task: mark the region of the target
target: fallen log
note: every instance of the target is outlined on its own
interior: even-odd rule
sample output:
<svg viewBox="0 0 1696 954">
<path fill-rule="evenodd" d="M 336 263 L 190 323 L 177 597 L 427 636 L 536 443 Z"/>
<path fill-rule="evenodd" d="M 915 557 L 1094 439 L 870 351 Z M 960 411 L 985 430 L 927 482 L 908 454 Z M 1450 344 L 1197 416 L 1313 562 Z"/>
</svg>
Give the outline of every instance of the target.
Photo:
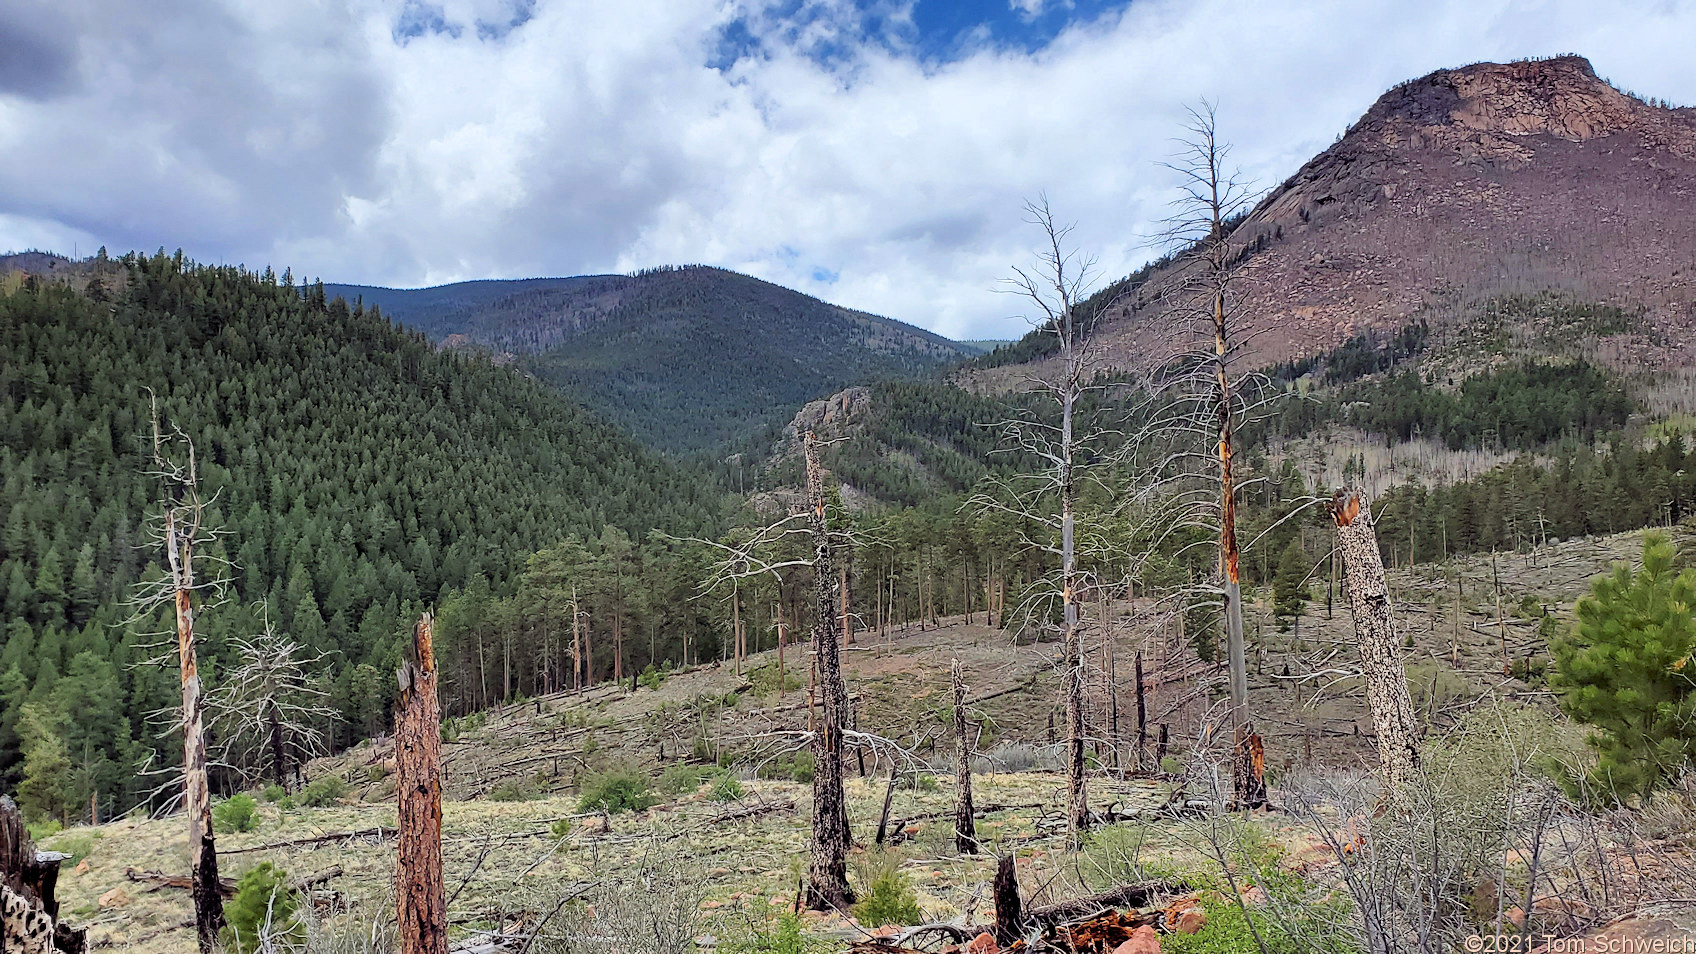
<svg viewBox="0 0 1696 954">
<path fill-rule="evenodd" d="M 378 842 L 397 836 L 396 829 L 379 826 L 371 829 L 359 829 L 242 848 L 220 850 L 220 855 L 225 855 L 303 847 L 357 840 L 370 840 Z"/>
<path fill-rule="evenodd" d="M 905 840 L 904 829 L 912 824 L 955 818 L 955 811 L 925 813 L 907 818 L 892 819 L 888 825 L 890 843 L 898 843 Z M 1031 803 L 1009 804 L 995 803 L 976 808 L 973 813 L 973 818 L 982 818 L 995 812 L 1019 810 L 1038 809 L 1045 807 L 1045 803 Z"/>
<path fill-rule="evenodd" d="M 157 885 L 152 890 L 168 887 L 192 891 L 193 883 L 191 875 L 168 875 L 160 872 L 139 870 L 132 867 L 126 867 L 125 876 L 127 881 Z M 230 879 L 219 877 L 218 882 L 218 893 L 225 898 L 233 898 L 236 892 L 236 882 Z"/>
<path fill-rule="evenodd" d="M 1103 893 L 1024 911 L 1024 922 L 1038 924 L 1048 929 L 1065 922 L 1084 918 L 1109 908 L 1142 907 L 1148 905 L 1152 899 L 1162 896 L 1180 894 L 1191 890 L 1189 883 L 1180 879 L 1157 879 L 1125 885 Z"/>
<path fill-rule="evenodd" d="M 113 947 L 121 945 L 127 947 L 136 945 L 174 931 L 192 929 L 195 925 L 195 921 L 190 918 L 182 921 L 164 925 L 121 940 L 116 940 L 109 937 L 100 938 L 91 943 L 89 947 L 96 948 Z"/>
<path fill-rule="evenodd" d="M 296 879 L 290 885 L 296 890 L 305 890 L 317 886 L 342 875 L 344 871 L 342 867 L 338 865 L 315 874 Z"/>
</svg>

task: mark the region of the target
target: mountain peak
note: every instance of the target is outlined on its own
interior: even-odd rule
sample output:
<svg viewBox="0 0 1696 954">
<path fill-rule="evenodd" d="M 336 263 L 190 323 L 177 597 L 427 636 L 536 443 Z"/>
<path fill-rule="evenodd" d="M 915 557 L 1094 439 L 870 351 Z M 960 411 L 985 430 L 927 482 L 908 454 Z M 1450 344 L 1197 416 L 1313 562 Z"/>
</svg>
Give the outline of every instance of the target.
<svg viewBox="0 0 1696 954">
<path fill-rule="evenodd" d="M 1648 108 L 1598 77 L 1589 61 L 1582 56 L 1567 55 L 1553 58 L 1502 63 L 1481 63 L 1440 71 L 1403 83 L 1384 94 L 1364 116 L 1363 123 L 1394 122 L 1409 124 L 1436 138 L 1467 137 L 1480 133 L 1516 136 L 1546 134 L 1577 143 L 1611 134 L 1633 123 L 1638 110 Z"/>
</svg>

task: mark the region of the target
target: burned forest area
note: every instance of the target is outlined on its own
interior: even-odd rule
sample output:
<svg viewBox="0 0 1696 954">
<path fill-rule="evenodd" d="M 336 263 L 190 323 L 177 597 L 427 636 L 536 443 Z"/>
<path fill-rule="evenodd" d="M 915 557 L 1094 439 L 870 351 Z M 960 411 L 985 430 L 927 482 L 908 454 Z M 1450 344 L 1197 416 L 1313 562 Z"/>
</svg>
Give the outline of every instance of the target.
<svg viewBox="0 0 1696 954">
<path fill-rule="evenodd" d="M 966 344 L 715 267 L 387 290 L 152 253 L 0 256 L 0 951 L 398 954 L 1224 954 L 1686 950 L 1696 936 L 1696 368 L 1685 344 L 1696 327 L 1696 112 L 1616 89 L 1579 56 L 1445 69 L 1395 87 L 1283 183 L 1249 183 L 1231 158 L 1231 115 L 1203 101 L 1183 114 L 1159 182 L 1175 181 L 1156 259 L 1130 275 L 1101 274 L 1067 210 L 1037 194 L 1019 211 L 1030 256 L 1006 262 L 1001 285 L 1030 329 L 1017 341 Z M 1586 217 L 1602 201 L 1635 215 L 1625 229 Z"/>
</svg>

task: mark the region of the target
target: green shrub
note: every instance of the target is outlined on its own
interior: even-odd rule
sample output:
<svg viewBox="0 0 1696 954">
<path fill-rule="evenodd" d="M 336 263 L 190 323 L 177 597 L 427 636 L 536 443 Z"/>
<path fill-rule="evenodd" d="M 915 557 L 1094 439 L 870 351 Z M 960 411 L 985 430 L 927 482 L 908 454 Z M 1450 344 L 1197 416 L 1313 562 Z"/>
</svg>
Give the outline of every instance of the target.
<svg viewBox="0 0 1696 954">
<path fill-rule="evenodd" d="M 262 795 L 265 800 L 270 803 L 277 803 L 286 797 L 288 793 L 285 788 L 280 785 L 274 784 L 270 784 L 263 790 Z"/>
<path fill-rule="evenodd" d="M 708 797 L 714 802 L 727 802 L 741 799 L 745 794 L 743 786 L 735 776 L 728 773 L 723 773 L 718 775 L 711 788 Z"/>
<path fill-rule="evenodd" d="M 224 800 L 214 805 L 212 811 L 214 830 L 219 833 L 236 833 L 252 831 L 256 826 L 256 802 L 251 796 L 241 793 Z"/>
<path fill-rule="evenodd" d="M 87 857 L 92 851 L 95 843 L 103 836 L 103 832 L 96 830 L 84 830 L 57 836 L 50 843 L 41 847 L 69 855 L 69 860 L 63 864 L 74 867 Z"/>
<path fill-rule="evenodd" d="M 774 662 L 748 671 L 747 681 L 752 685 L 755 694 L 763 696 L 777 693 L 779 686 L 778 669 Z M 782 689 L 787 691 L 800 689 L 804 684 L 792 667 L 783 672 Z"/>
<path fill-rule="evenodd" d="M 804 933 L 801 917 L 789 912 L 784 912 L 762 923 L 752 920 L 728 926 L 717 947 L 719 954 L 812 954 L 835 949 L 832 945 Z"/>
<path fill-rule="evenodd" d="M 224 946 L 233 954 L 247 954 L 261 950 L 263 946 L 261 935 L 284 942 L 285 947 L 297 947 L 305 943 L 305 927 L 297 915 L 299 900 L 295 892 L 287 887 L 286 873 L 266 861 L 245 873 L 238 883 L 236 896 L 225 908 L 227 923 L 222 935 Z"/>
<path fill-rule="evenodd" d="M 667 767 L 659 779 L 658 787 L 664 793 L 671 796 L 676 796 L 693 792 L 700 786 L 705 779 L 715 774 L 715 770 L 707 766 L 684 764 L 680 763 Z"/>
<path fill-rule="evenodd" d="M 1264 941 L 1267 954 L 1308 954 L 1301 946 L 1267 917 L 1256 915 L 1253 930 L 1238 904 L 1215 897 L 1204 897 L 1203 906 L 1207 921 L 1193 936 L 1175 932 L 1161 937 L 1161 951 L 1165 954 L 1241 954 L 1245 952 L 1263 950 L 1259 942 Z M 1341 950 L 1340 941 L 1334 950 Z M 1260 931 L 1258 940 L 1254 930 Z"/>
<path fill-rule="evenodd" d="M 294 798 L 286 795 L 275 802 L 280 812 L 288 812 L 293 810 L 296 806 Z"/>
<path fill-rule="evenodd" d="M 607 772 L 591 776 L 582 785 L 578 811 L 583 812 L 602 810 L 612 814 L 628 811 L 645 811 L 657 801 L 648 778 L 633 771 L 613 769 Z"/>
<path fill-rule="evenodd" d="M 572 819 L 568 818 L 559 818 L 553 822 L 550 828 L 550 835 L 554 840 L 559 841 L 568 837 L 573 826 Z"/>
<path fill-rule="evenodd" d="M 915 893 L 908 880 L 895 864 L 880 864 L 860 902 L 854 905 L 852 910 L 857 921 L 864 927 L 879 927 L 885 925 L 910 925 L 922 923 L 924 918 L 918 906 Z"/>
<path fill-rule="evenodd" d="M 1185 771 L 1185 766 L 1181 759 L 1174 756 L 1169 755 L 1162 758 L 1160 762 L 1160 768 L 1163 773 L 1170 775 L 1182 775 Z"/>
<path fill-rule="evenodd" d="M 544 794 L 545 776 L 538 775 L 528 779 L 511 779 L 497 784 L 486 794 L 489 800 L 499 802 L 514 802 L 534 800 Z"/>
<path fill-rule="evenodd" d="M 637 679 L 638 685 L 650 689 L 658 689 L 666 677 L 664 672 L 657 669 L 650 663 L 642 670 Z"/>
<path fill-rule="evenodd" d="M 309 783 L 299 795 L 298 802 L 307 807 L 320 808 L 332 806 L 347 794 L 347 786 L 341 777 L 334 775 L 325 775 Z"/>
<path fill-rule="evenodd" d="M 388 777 L 389 773 L 388 769 L 380 764 L 374 764 L 366 767 L 366 772 L 367 780 L 371 782 L 379 782 Z"/>
<path fill-rule="evenodd" d="M 904 774 L 898 778 L 897 785 L 898 789 L 924 792 L 929 793 L 939 791 L 939 785 L 935 776 L 928 773 L 915 773 L 913 774 Z"/>
<path fill-rule="evenodd" d="M 795 753 L 787 759 L 773 759 L 760 765 L 757 774 L 760 779 L 783 779 L 806 783 L 812 782 L 817 760 L 810 751 L 803 750 Z"/>
<path fill-rule="evenodd" d="M 800 783 L 809 783 L 813 782 L 816 766 L 816 758 L 811 751 L 803 751 L 796 754 L 792 763 L 791 780 Z"/>
<path fill-rule="evenodd" d="M 39 822 L 30 823 L 25 826 L 33 842 L 39 844 L 44 840 L 53 836 L 62 830 L 62 825 L 57 819 L 45 819 Z"/>
</svg>

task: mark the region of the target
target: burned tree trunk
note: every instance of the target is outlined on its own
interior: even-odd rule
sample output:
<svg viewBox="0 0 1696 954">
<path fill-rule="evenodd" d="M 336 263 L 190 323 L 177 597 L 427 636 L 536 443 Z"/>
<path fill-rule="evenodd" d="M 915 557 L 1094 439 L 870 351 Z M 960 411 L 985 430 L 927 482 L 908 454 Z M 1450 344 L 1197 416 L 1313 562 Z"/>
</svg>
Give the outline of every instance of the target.
<svg viewBox="0 0 1696 954">
<path fill-rule="evenodd" d="M 268 728 L 274 779 L 277 785 L 287 788 L 287 763 L 284 747 L 282 722 L 274 699 L 268 712 Z"/>
<path fill-rule="evenodd" d="M 1136 767 L 1139 772 L 1147 769 L 1147 721 L 1146 692 L 1144 678 L 1143 653 L 1140 649 L 1135 656 L 1134 676 L 1136 683 Z"/>
<path fill-rule="evenodd" d="M 1013 855 L 1007 853 L 999 858 L 992 886 L 995 921 L 995 937 L 998 947 L 1004 950 L 1023 937 L 1023 915 L 1016 870 L 1016 861 Z"/>
<path fill-rule="evenodd" d="M 199 951 L 208 954 L 219 947 L 219 934 L 225 924 L 222 899 L 218 891 L 218 872 L 212 820 L 207 765 L 208 761 L 204 727 L 204 702 L 198 670 L 191 596 L 194 587 L 192 546 L 198 528 L 182 526 L 183 514 L 174 506 L 167 506 L 164 525 L 169 566 L 175 589 L 174 605 L 177 629 L 184 737 L 184 805 L 189 824 L 189 847 L 196 934 Z M 198 512 L 191 519 L 198 523 Z"/>
<path fill-rule="evenodd" d="M 843 737 L 847 706 L 847 693 L 840 665 L 840 648 L 834 631 L 836 622 L 832 551 L 826 520 L 822 469 L 815 433 L 808 431 L 805 440 L 809 528 L 814 546 L 813 579 L 817 609 L 814 627 L 814 654 L 819 686 L 820 716 L 811 744 L 815 758 L 813 827 L 807 903 L 814 910 L 845 910 L 856 900 L 846 875 L 847 853 L 851 842 L 843 780 Z"/>
<path fill-rule="evenodd" d="M 58 920 L 59 903 L 54 896 L 62 855 L 37 852 L 18 809 L 9 797 L 0 796 L 0 897 L 0 909 L 3 913 L 3 922 L 0 926 L 0 951 L 18 951 L 30 954 L 82 954 L 87 945 L 85 931 L 72 929 Z"/>
<path fill-rule="evenodd" d="M 1369 510 L 1356 491 L 1338 491 L 1334 496 L 1329 509 L 1337 525 L 1337 546 L 1344 569 L 1344 588 L 1356 631 L 1381 762 L 1392 791 L 1402 791 L 1420 778 L 1417 730 L 1407 680 L 1395 634 L 1384 569 Z"/>
<path fill-rule="evenodd" d="M 957 659 L 952 661 L 951 674 L 954 703 L 954 725 L 957 737 L 957 796 L 955 818 L 955 841 L 957 851 L 962 854 L 977 854 L 978 847 L 975 831 L 971 770 L 972 745 L 968 733 L 968 723 L 965 712 L 965 688 L 962 669 Z"/>
<path fill-rule="evenodd" d="M 898 776 L 898 765 L 892 760 L 890 772 L 874 842 L 880 847 L 886 842 L 888 825 Z"/>
<path fill-rule="evenodd" d="M 414 630 L 413 659 L 405 663 L 398 673 L 400 697 L 397 703 L 395 733 L 399 843 L 397 902 L 400 954 L 446 954 L 448 949 L 445 887 L 442 870 L 441 736 L 436 666 L 433 651 L 433 619 L 427 612 L 419 620 Z"/>
</svg>

